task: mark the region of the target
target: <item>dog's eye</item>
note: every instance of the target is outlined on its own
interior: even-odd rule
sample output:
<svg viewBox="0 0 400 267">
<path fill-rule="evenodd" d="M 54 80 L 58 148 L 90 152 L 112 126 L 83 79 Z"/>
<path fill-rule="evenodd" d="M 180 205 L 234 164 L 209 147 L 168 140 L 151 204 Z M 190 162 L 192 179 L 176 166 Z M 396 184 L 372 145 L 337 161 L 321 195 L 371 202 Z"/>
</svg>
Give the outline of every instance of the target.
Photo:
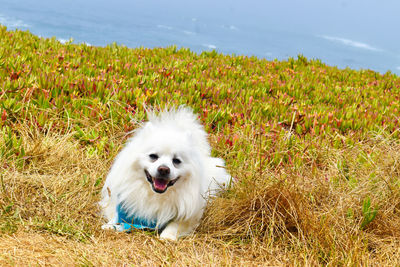
<svg viewBox="0 0 400 267">
<path fill-rule="evenodd" d="M 178 165 L 181 163 L 181 160 L 177 158 L 175 158 L 171 161 L 173 161 L 173 164 Z"/>
<path fill-rule="evenodd" d="M 151 160 L 155 160 L 154 161 L 158 159 L 160 157 L 156 154 L 150 154 L 149 156 Z"/>
</svg>

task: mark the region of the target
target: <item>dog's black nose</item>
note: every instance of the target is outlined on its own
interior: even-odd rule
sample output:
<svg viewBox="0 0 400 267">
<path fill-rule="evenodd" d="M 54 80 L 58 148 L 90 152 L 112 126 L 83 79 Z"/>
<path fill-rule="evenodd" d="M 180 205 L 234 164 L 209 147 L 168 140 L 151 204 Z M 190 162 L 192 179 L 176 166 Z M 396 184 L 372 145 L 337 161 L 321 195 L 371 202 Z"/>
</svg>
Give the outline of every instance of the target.
<svg viewBox="0 0 400 267">
<path fill-rule="evenodd" d="M 168 176 L 170 173 L 170 168 L 164 165 L 162 165 L 158 167 L 158 172 L 160 175 L 161 176 Z"/>
</svg>

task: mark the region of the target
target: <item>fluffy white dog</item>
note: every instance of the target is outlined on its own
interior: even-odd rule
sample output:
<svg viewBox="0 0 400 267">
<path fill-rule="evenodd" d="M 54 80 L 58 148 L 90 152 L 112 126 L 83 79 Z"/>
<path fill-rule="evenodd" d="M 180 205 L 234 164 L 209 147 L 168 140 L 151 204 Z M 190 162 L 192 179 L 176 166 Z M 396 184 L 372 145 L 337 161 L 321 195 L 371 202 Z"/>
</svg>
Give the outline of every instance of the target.
<svg viewBox="0 0 400 267">
<path fill-rule="evenodd" d="M 215 194 L 220 188 L 228 185 L 231 179 L 230 175 L 225 171 L 223 159 L 211 157 L 207 134 L 191 110 L 185 106 L 177 109 L 164 110 L 157 115 L 153 112 L 148 112 L 149 121 L 144 123 L 135 133 L 117 157 L 108 175 L 102 191 L 102 199 L 100 203 L 104 217 L 109 221 L 101 228 L 122 231 L 129 231 L 135 228 L 144 229 L 154 229 L 161 232 L 160 238 L 174 240 L 181 236 L 191 234 L 199 223 L 209 196 Z"/>
</svg>

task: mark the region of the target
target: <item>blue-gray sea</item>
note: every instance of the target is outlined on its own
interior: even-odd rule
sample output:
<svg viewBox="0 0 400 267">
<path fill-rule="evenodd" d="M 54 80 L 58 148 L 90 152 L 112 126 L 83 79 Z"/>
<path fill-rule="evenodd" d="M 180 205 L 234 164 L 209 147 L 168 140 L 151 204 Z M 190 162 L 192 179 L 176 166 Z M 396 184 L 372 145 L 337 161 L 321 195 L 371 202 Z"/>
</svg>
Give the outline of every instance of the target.
<svg viewBox="0 0 400 267">
<path fill-rule="evenodd" d="M 55 37 L 62 42 L 73 39 L 75 43 L 85 43 L 89 45 L 102 46 L 115 42 L 129 47 L 164 47 L 173 45 L 189 48 L 197 53 L 214 49 L 221 53 L 251 56 L 262 58 L 283 60 L 301 54 L 309 58 L 320 59 L 323 63 L 341 68 L 370 69 L 383 73 L 390 71 L 400 75 L 400 0 L 280 0 L 196 0 L 108 0 L 0 0 L 0 24 L 6 25 L 10 29 L 23 29 L 43 37 Z"/>
</svg>

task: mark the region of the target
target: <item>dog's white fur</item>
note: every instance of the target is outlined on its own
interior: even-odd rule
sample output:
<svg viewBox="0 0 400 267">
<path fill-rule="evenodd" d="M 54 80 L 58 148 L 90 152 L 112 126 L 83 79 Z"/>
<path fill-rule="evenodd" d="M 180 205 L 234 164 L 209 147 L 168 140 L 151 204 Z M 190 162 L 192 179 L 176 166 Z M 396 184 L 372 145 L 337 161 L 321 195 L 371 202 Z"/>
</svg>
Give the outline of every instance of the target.
<svg viewBox="0 0 400 267">
<path fill-rule="evenodd" d="M 153 112 L 148 112 L 148 122 L 144 123 L 135 133 L 117 157 L 108 175 L 102 191 L 102 199 L 100 203 L 104 216 L 109 222 L 103 226 L 103 230 L 113 228 L 118 220 L 116 209 L 118 203 L 124 202 L 124 206 L 128 213 L 150 220 L 156 220 L 158 225 L 166 225 L 159 238 L 175 240 L 179 237 L 192 233 L 199 223 L 207 201 L 207 197 L 214 194 L 220 188 L 229 184 L 231 177 L 225 170 L 223 160 L 211 157 L 211 152 L 206 133 L 191 109 L 184 107 L 161 111 L 158 115 Z M 145 169 L 152 177 L 156 177 L 159 166 L 167 166 L 170 170 L 170 180 L 177 179 L 173 186 L 169 186 L 163 194 L 155 192 L 154 187 L 146 178 Z M 158 159 L 151 158 L 150 154 L 156 154 Z"/>
</svg>

